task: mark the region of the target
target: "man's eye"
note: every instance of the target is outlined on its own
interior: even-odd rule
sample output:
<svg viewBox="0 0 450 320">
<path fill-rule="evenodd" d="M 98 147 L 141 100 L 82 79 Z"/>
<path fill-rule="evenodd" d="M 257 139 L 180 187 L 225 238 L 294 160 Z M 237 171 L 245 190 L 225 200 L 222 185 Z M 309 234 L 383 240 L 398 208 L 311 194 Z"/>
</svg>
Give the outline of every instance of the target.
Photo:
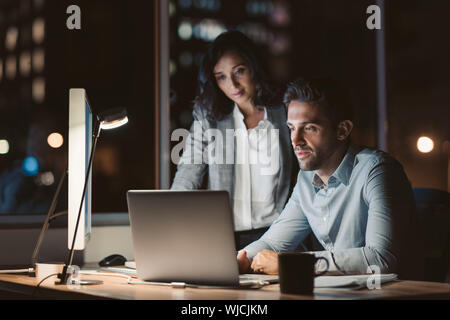
<svg viewBox="0 0 450 320">
<path fill-rule="evenodd" d="M 304 128 L 304 130 L 310 132 L 314 132 L 318 130 L 313 126 L 308 126 Z"/>
</svg>

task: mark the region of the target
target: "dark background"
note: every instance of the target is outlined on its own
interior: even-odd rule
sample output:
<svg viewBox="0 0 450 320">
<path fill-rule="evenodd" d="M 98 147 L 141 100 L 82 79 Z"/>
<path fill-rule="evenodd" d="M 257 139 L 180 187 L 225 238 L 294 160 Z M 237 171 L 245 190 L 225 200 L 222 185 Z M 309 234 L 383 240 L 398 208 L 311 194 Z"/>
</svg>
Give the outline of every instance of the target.
<svg viewBox="0 0 450 320">
<path fill-rule="evenodd" d="M 68 93 L 70 88 L 85 88 L 94 114 L 118 106 L 126 107 L 131 124 L 110 132 L 103 131 L 97 146 L 93 168 L 93 212 L 107 212 L 126 211 L 125 191 L 134 188 L 152 188 L 154 184 L 154 134 L 153 127 L 154 101 L 153 4 L 149 2 L 138 2 L 104 0 L 100 1 L 44 1 L 41 10 L 35 9 L 35 1 L 2 1 L 0 27 L 1 52 L 5 55 L 4 42 L 5 28 L 11 24 L 22 25 L 37 16 L 45 18 L 45 37 L 43 45 L 45 49 L 45 68 L 42 74 L 46 81 L 46 96 L 44 102 L 36 104 L 30 96 L 31 87 L 26 87 L 26 97 L 20 91 L 23 83 L 28 83 L 30 79 L 18 76 L 13 81 L 0 81 L 0 136 L 7 137 L 10 142 L 10 154 L 0 157 L 0 172 L 11 165 L 12 159 L 20 162 L 29 151 L 25 142 L 33 138 L 28 135 L 30 124 L 36 124 L 43 131 L 50 133 L 56 131 L 62 133 L 66 142 L 61 149 L 52 149 L 42 141 L 36 141 L 38 153 L 51 155 L 52 163 L 48 165 L 42 164 L 42 170 L 51 169 L 54 173 L 56 182 L 46 193 L 48 206 L 57 183 L 67 163 L 68 117 Z M 81 30 L 69 30 L 66 26 L 66 8 L 74 3 L 81 8 Z M 19 11 L 22 3 L 29 3 L 30 9 L 28 14 L 23 16 L 13 13 Z M 12 213 L 46 213 L 46 211 L 37 212 L 31 204 L 28 212 L 7 212 Z M 62 197 L 59 202 L 62 211 L 67 200 Z M 18 45 L 15 51 L 26 50 L 25 46 Z M 42 119 L 46 119 L 46 126 L 43 125 Z M 66 196 L 67 191 L 63 191 L 61 195 Z M 30 78 L 38 75 L 31 74 Z"/>
<path fill-rule="evenodd" d="M 0 82 L 0 138 L 10 142 L 10 153 L 0 156 L 0 208 L 3 200 L 1 186 L 8 189 L 12 182 L 1 182 L 11 168 L 20 166 L 24 158 L 32 152 L 39 154 L 40 172 L 52 172 L 56 183 L 47 187 L 36 185 L 36 177 L 22 177 L 25 188 L 18 195 L 18 202 L 30 205 L 1 212 L 7 214 L 45 214 L 59 179 L 67 163 L 68 90 L 77 87 L 86 88 L 94 113 L 113 107 L 122 106 L 127 108 L 130 120 L 129 124 L 115 131 L 103 132 L 97 147 L 93 171 L 93 212 L 126 212 L 125 192 L 129 189 L 153 189 L 155 185 L 154 78 L 154 22 L 153 1 L 88 0 L 84 1 L 26 0 L 0 0 L 0 58 L 4 66 Z M 243 31 L 256 41 L 265 56 L 274 80 L 282 86 L 299 76 L 328 75 L 344 81 L 350 89 L 355 111 L 356 126 L 353 136 L 355 142 L 377 148 L 377 107 L 375 31 L 366 28 L 366 8 L 376 1 L 354 0 L 337 1 L 327 0 L 226 0 L 171 0 L 170 4 L 171 116 L 171 130 L 190 127 L 192 102 L 197 92 L 196 78 L 199 60 L 211 38 L 201 34 L 182 39 L 177 31 L 181 23 L 190 23 L 193 28 L 200 23 L 220 29 L 236 28 Z M 450 48 L 446 18 L 450 8 L 450 2 L 442 0 L 426 1 L 387 0 L 385 11 L 388 151 L 401 161 L 413 186 L 447 190 L 448 174 L 449 108 L 447 95 L 450 90 Z M 22 75 L 18 63 L 15 78 L 5 76 L 5 62 L 9 56 L 19 57 L 23 51 L 33 52 L 37 47 L 45 50 L 45 66 L 43 71 Z M 81 7 L 81 30 L 67 30 L 66 25 L 66 8 L 73 3 Z M 32 23 L 38 17 L 45 19 L 45 37 L 42 44 L 35 43 L 30 35 Z M 41 103 L 33 100 L 32 83 L 37 76 L 45 79 L 45 98 Z M 434 139 L 435 149 L 427 154 L 418 153 L 415 143 L 422 134 Z M 60 132 L 66 139 L 61 149 L 50 149 L 44 140 L 50 132 Z M 19 31 L 17 46 L 12 50 L 5 47 L 6 31 L 14 25 Z M 61 198 L 59 205 L 63 211 L 66 199 Z M 176 168 L 172 165 L 171 176 Z"/>
</svg>

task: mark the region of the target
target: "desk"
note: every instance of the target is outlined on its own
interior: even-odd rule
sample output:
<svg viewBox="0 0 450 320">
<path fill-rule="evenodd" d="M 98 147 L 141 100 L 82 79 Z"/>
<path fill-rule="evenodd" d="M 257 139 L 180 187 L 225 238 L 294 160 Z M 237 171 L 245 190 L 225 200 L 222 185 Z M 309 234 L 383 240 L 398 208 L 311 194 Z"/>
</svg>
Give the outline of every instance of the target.
<svg viewBox="0 0 450 320">
<path fill-rule="evenodd" d="M 64 285 L 54 285 L 56 277 L 49 278 L 42 283 L 40 287 L 35 293 L 35 297 L 42 299 L 112 299 L 135 300 L 281 300 L 312 300 L 360 300 L 383 299 L 450 299 L 450 284 L 444 283 L 409 281 L 398 281 L 382 284 L 380 289 L 371 290 L 367 289 L 339 291 L 327 289 L 316 289 L 313 296 L 287 295 L 280 293 L 278 284 L 269 285 L 259 289 L 222 289 L 176 288 L 148 285 L 134 285 L 128 284 L 125 278 L 115 277 L 104 275 L 82 275 L 80 279 L 97 279 L 105 281 L 102 285 L 82 286 L 78 289 L 70 289 Z M 0 299 L 6 299 L 10 297 L 18 299 L 23 298 L 31 298 L 38 282 L 36 278 L 23 275 L 10 275 L 0 274 Z"/>
</svg>

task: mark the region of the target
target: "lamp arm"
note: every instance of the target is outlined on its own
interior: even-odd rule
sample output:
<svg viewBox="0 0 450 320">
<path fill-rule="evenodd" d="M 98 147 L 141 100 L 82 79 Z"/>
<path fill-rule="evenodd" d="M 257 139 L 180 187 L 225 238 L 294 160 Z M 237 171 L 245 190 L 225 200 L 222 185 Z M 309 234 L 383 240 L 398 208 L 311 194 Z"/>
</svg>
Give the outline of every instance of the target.
<svg viewBox="0 0 450 320">
<path fill-rule="evenodd" d="M 49 220 L 49 222 L 51 222 L 56 218 L 60 216 L 68 214 L 68 211 L 66 210 L 64 211 L 63 211 L 53 214 Z"/>
<path fill-rule="evenodd" d="M 34 269 L 37 259 L 42 243 L 45 233 L 48 228 L 49 224 L 57 215 L 55 214 L 54 213 L 59 195 L 62 188 L 63 183 L 68 174 L 68 170 L 66 169 L 61 177 L 56 191 L 54 196 L 50 207 L 46 217 L 37 242 L 31 258 L 31 264 Z"/>
</svg>

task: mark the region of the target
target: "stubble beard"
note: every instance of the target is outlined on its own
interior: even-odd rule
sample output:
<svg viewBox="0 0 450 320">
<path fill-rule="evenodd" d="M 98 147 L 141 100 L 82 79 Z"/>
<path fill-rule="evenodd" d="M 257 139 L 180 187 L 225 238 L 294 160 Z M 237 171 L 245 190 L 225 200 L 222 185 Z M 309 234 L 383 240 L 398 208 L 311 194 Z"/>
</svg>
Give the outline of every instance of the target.
<svg viewBox="0 0 450 320">
<path fill-rule="evenodd" d="M 302 160 L 298 159 L 299 165 L 301 170 L 306 171 L 313 171 L 318 169 L 319 167 L 320 169 L 321 159 L 317 156 L 315 156 L 315 153 L 311 153 L 308 159 Z"/>
<path fill-rule="evenodd" d="M 327 159 L 331 157 L 334 151 L 334 149 L 332 145 L 328 144 L 323 148 L 314 150 L 309 149 L 311 152 L 310 156 L 307 159 L 301 160 L 297 158 L 299 162 L 300 169 L 306 171 L 316 171 L 323 167 L 323 166 L 326 162 Z"/>
</svg>

